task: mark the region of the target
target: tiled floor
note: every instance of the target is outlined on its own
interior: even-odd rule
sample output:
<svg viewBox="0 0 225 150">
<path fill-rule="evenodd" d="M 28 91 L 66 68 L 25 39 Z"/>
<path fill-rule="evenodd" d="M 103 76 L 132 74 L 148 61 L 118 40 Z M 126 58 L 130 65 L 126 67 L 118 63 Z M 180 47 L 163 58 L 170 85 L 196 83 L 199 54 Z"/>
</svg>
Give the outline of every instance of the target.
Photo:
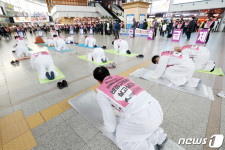
<svg viewBox="0 0 225 150">
<path fill-rule="evenodd" d="M 11 60 L 15 59 L 12 54 L 13 46 L 15 43 L 15 39 L 7 40 L 3 39 L 0 43 L 0 116 L 2 117 L 15 111 L 22 109 L 25 117 L 28 117 L 45 109 L 80 92 L 97 84 L 92 75 L 92 71 L 97 66 L 77 58 L 77 56 L 84 55 L 90 50 L 85 48 L 72 45 L 68 45 L 73 51 L 62 53 L 53 51 L 49 51 L 53 59 L 55 64 L 64 75 L 69 83 L 69 87 L 61 90 L 56 88 L 57 81 L 41 84 L 40 85 L 35 71 L 31 68 L 29 60 L 22 60 L 18 66 L 12 66 L 10 63 Z M 162 126 L 170 139 L 177 143 L 180 138 L 204 138 L 206 134 L 211 105 L 211 100 L 177 91 L 173 89 L 137 78 L 128 77 L 141 86 L 158 100 L 162 107 L 164 114 L 164 121 Z M 38 145 L 32 149 L 36 150 L 116 150 L 119 148 L 105 137 L 91 124 L 78 113 L 74 108 L 70 108 L 59 115 L 32 129 L 32 132 Z M 144 59 L 132 58 L 106 53 L 107 57 L 118 65 L 116 69 L 110 70 L 111 74 L 118 74 L 127 70 L 132 67 L 137 65 L 150 59 L 153 55 L 158 54 L 163 50 L 168 50 L 179 43 L 172 43 L 170 39 L 158 35 L 154 41 L 148 41 L 146 37 L 136 37 L 132 40 L 127 36 L 121 36 L 122 39 L 126 39 L 132 52 L 145 55 Z M 218 62 L 221 50 L 224 50 L 224 33 L 211 33 L 210 39 L 207 45 L 211 52 L 211 59 Z M 114 38 L 113 36 L 99 35 L 94 35 L 97 40 L 97 45 L 101 46 L 106 45 L 108 50 L 114 47 L 111 44 Z M 212 75 L 195 72 L 194 76 L 199 78 L 208 86 L 214 87 L 216 76 Z M 35 37 L 28 34 L 26 39 L 28 46 L 35 51 L 46 50 L 47 48 L 34 44 Z M 221 109 L 221 121 L 220 130 L 221 134 L 225 135 L 225 102 L 223 99 Z M 179 44 L 195 44 L 197 34 L 193 34 L 191 39 L 188 43 L 184 34 Z M 189 150 L 203 150 L 203 146 L 189 145 L 180 145 Z M 76 35 L 74 37 L 76 42 L 84 43 L 84 36 Z M 225 80 L 223 80 L 223 90 L 225 90 Z M 145 68 L 154 68 L 153 64 Z M 225 143 L 221 149 L 225 149 Z M 68 35 L 62 35 L 64 38 Z M 225 64 L 223 68 L 225 71 Z"/>
</svg>

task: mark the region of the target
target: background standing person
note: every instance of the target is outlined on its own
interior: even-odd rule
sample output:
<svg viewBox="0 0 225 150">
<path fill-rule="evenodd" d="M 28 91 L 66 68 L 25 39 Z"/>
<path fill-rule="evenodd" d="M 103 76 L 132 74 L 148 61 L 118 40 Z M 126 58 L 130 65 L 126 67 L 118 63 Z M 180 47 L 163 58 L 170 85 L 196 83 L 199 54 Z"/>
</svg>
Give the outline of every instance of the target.
<svg viewBox="0 0 225 150">
<path fill-rule="evenodd" d="M 105 35 L 107 35 L 107 22 L 104 23 Z"/>
<path fill-rule="evenodd" d="M 143 29 L 146 30 L 148 26 L 148 24 L 145 18 L 143 24 Z"/>
<path fill-rule="evenodd" d="M 206 40 L 205 44 L 206 43 L 207 43 L 209 39 L 210 33 L 215 24 L 215 22 L 214 22 L 212 17 L 210 17 L 208 21 L 205 23 L 204 28 L 204 29 L 208 29 L 209 30 Z"/>
<path fill-rule="evenodd" d="M 163 37 L 165 33 L 167 28 L 167 24 L 165 20 L 164 20 L 162 24 L 161 30 L 162 30 L 161 34 Z"/>
<path fill-rule="evenodd" d="M 110 35 L 113 34 L 114 30 L 113 32 L 113 25 L 111 21 L 109 25 L 110 31 Z"/>
<path fill-rule="evenodd" d="M 173 37 L 172 36 L 172 30 L 173 24 L 172 19 L 167 27 L 167 34 L 168 32 L 167 38 Z"/>
<path fill-rule="evenodd" d="M 135 20 L 135 18 L 133 18 L 133 23 L 131 27 L 133 30 L 133 37 L 135 37 L 135 32 L 137 24 Z"/>
<path fill-rule="evenodd" d="M 190 40 L 191 34 L 193 31 L 194 31 L 196 22 L 195 21 L 193 16 L 192 19 L 189 24 L 188 24 L 186 33 L 187 35 L 187 40 Z"/>
<path fill-rule="evenodd" d="M 100 27 L 101 35 L 103 35 L 103 26 L 104 26 L 102 22 L 101 21 Z"/>
<path fill-rule="evenodd" d="M 155 18 L 154 31 L 154 37 L 156 37 L 157 33 L 158 23 L 156 19 Z"/>
<path fill-rule="evenodd" d="M 115 38 L 115 39 L 119 39 L 120 25 L 117 19 L 115 24 L 114 24 Z"/>
</svg>

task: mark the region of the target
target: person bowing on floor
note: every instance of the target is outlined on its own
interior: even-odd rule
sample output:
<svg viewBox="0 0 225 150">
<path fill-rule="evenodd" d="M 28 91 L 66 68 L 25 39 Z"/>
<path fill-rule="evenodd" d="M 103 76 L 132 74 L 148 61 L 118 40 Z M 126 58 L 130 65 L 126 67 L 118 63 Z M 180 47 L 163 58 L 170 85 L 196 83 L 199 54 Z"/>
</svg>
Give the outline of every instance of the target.
<svg viewBox="0 0 225 150">
<path fill-rule="evenodd" d="M 185 85 L 185 84 L 190 87 L 197 87 L 199 81 L 200 80 L 196 78 L 192 78 L 195 68 L 195 65 L 193 61 L 187 56 L 177 52 L 173 51 L 165 51 L 161 53 L 161 57 L 157 55 L 152 57 L 152 62 L 157 65 L 156 70 L 155 68 L 155 73 L 150 75 L 150 77 L 156 80 L 163 76 L 165 76 L 173 85 L 178 86 Z"/>
<path fill-rule="evenodd" d="M 179 47 L 175 47 L 174 50 L 183 54 L 184 55 L 186 55 L 192 59 L 195 64 L 195 69 L 197 70 L 208 71 L 213 72 L 215 67 L 215 61 L 209 60 L 210 54 L 210 52 L 208 48 L 203 46 L 195 45 L 185 45 L 187 46 Z"/>
<path fill-rule="evenodd" d="M 97 101 L 100 106 L 102 111 L 105 129 L 108 131 L 104 134 L 110 133 L 114 133 L 116 137 L 117 144 L 121 150 L 154 150 L 162 147 L 167 140 L 167 135 L 160 126 L 163 120 L 163 113 L 160 105 L 158 101 L 154 98 L 142 88 L 133 82 L 129 79 L 121 76 L 110 75 L 108 69 L 102 66 L 95 69 L 93 73 L 94 78 L 100 83 L 100 85 L 97 90 Z M 118 110 L 120 122 L 116 122 L 116 118 L 113 112 L 113 107 Z"/>
<path fill-rule="evenodd" d="M 129 49 L 127 41 L 121 39 L 117 39 L 113 41 L 112 44 L 113 46 L 114 44 L 114 48 L 115 52 L 119 52 L 121 54 L 131 54 L 130 50 Z"/>
<path fill-rule="evenodd" d="M 85 46 L 92 47 L 97 47 L 96 44 L 96 39 L 92 36 L 86 36 L 85 39 Z"/>
</svg>

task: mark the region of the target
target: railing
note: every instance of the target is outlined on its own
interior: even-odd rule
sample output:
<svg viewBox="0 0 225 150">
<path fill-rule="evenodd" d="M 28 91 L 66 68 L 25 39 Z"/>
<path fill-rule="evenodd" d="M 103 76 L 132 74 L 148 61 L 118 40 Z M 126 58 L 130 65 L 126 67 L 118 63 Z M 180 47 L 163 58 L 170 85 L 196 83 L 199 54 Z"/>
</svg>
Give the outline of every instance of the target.
<svg viewBox="0 0 225 150">
<path fill-rule="evenodd" d="M 113 17 L 101 4 L 97 3 L 95 5 L 97 10 L 101 15 L 102 16 L 106 16 Z"/>
<path fill-rule="evenodd" d="M 121 20 L 112 12 L 112 11 L 103 4 L 99 4 L 113 17 L 115 19 Z"/>
</svg>

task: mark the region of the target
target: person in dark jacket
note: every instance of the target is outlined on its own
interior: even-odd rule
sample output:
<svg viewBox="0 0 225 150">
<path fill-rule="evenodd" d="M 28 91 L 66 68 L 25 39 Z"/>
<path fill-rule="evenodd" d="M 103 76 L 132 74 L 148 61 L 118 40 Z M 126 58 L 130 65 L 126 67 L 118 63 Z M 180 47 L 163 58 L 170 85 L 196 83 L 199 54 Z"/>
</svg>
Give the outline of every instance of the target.
<svg viewBox="0 0 225 150">
<path fill-rule="evenodd" d="M 133 37 L 135 37 L 135 32 L 137 24 L 135 20 L 135 18 L 133 18 L 133 23 L 131 27 L 133 30 Z"/>
<path fill-rule="evenodd" d="M 172 36 L 172 30 L 173 24 L 172 19 L 167 27 L 167 31 L 168 35 L 167 33 L 167 38 L 173 37 Z"/>
<path fill-rule="evenodd" d="M 195 29 L 195 25 L 196 23 L 194 17 L 192 17 L 192 19 L 189 24 L 188 24 L 186 33 L 187 35 L 187 40 L 190 40 L 191 34 L 194 30 Z"/>
<path fill-rule="evenodd" d="M 102 22 L 101 21 L 100 27 L 101 35 L 103 35 L 103 26 L 104 26 Z"/>
<path fill-rule="evenodd" d="M 106 22 L 104 23 L 105 35 L 109 34 L 107 32 L 107 23 Z"/>
<path fill-rule="evenodd" d="M 115 39 L 119 39 L 119 37 L 120 25 L 118 20 L 117 19 L 115 24 L 114 24 L 115 38 Z"/>
<path fill-rule="evenodd" d="M 145 18 L 143 24 L 143 29 L 146 30 L 148 26 L 148 24 Z"/>
</svg>

